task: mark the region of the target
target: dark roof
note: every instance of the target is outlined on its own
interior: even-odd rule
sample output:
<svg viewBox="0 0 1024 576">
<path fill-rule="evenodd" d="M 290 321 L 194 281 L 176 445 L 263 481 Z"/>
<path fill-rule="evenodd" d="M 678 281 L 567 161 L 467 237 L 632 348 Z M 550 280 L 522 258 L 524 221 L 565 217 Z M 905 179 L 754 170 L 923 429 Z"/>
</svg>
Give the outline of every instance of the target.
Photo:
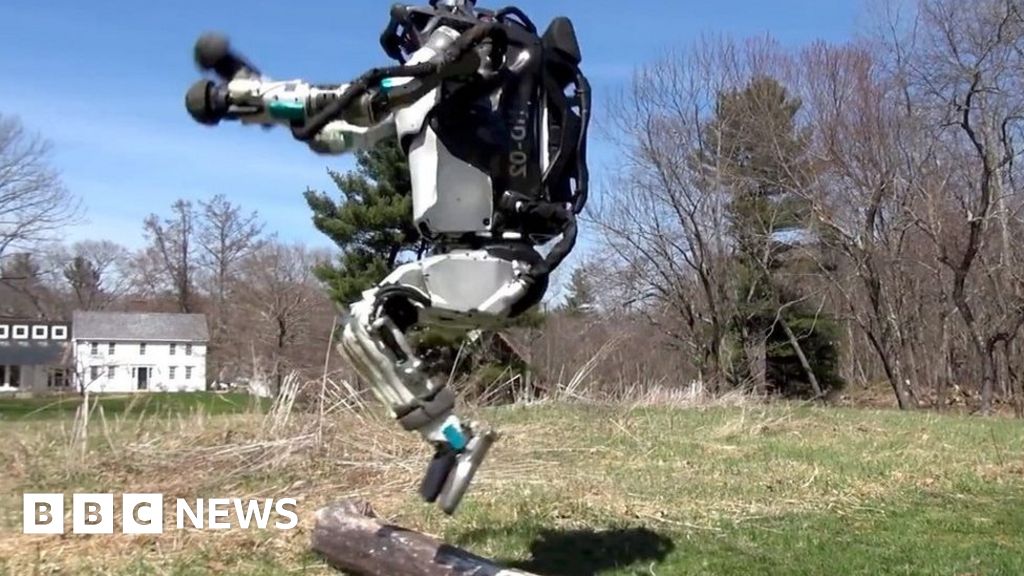
<svg viewBox="0 0 1024 576">
<path fill-rule="evenodd" d="M 208 330 L 205 314 L 155 313 L 89 312 L 75 312 L 72 323 L 72 338 L 78 340 L 177 341 L 206 342 L 209 338 Z"/>
<path fill-rule="evenodd" d="M 19 340 L 0 340 L 0 365 L 17 365 L 24 366 L 47 365 L 60 365 L 65 362 L 66 342 Z"/>
<path fill-rule="evenodd" d="M 15 325 L 41 325 L 54 326 L 69 325 L 71 321 L 39 319 L 29 319 L 21 317 L 6 316 L 0 315 L 0 324 Z"/>
</svg>

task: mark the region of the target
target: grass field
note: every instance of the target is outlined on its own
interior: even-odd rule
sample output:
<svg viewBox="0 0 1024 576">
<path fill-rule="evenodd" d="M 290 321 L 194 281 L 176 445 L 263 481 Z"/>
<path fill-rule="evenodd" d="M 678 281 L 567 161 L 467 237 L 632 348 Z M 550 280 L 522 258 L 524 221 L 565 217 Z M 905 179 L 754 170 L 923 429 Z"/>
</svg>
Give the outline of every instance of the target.
<svg viewBox="0 0 1024 576">
<path fill-rule="evenodd" d="M 297 414 L 231 414 L 153 419 L 114 419 L 82 441 L 69 437 L 70 423 L 54 419 L 0 423 L 0 470 L 0 502 L 6 512 L 0 524 L 0 574 L 335 574 L 307 550 L 313 513 L 325 503 L 352 496 L 368 499 L 387 520 L 430 533 L 511 566 L 547 576 L 737 574 L 878 574 L 1024 575 L 1024 430 L 1018 421 L 896 412 L 780 406 L 680 408 L 551 404 L 480 412 L 504 433 L 460 513 L 451 519 L 416 501 L 414 490 L 428 452 L 416 440 L 380 418 L 339 412 L 325 416 Z M 44 537 L 20 535 L 20 494 L 41 491 L 161 492 L 174 496 L 300 497 L 301 528 L 288 532 L 237 529 L 223 532 L 171 531 L 159 537 L 99 536 Z"/>
<path fill-rule="evenodd" d="M 270 402 L 258 400 L 246 394 L 178 393 L 154 393 L 150 394 L 117 394 L 92 396 L 96 405 L 102 408 L 107 417 L 128 413 L 152 417 L 180 416 L 199 411 L 209 415 L 244 413 L 255 407 L 268 407 Z M 70 394 L 65 396 L 55 397 L 44 396 L 29 398 L 19 398 L 0 396 L 0 421 L 44 420 L 74 417 L 76 411 L 83 402 L 83 397 L 77 394 Z"/>
</svg>

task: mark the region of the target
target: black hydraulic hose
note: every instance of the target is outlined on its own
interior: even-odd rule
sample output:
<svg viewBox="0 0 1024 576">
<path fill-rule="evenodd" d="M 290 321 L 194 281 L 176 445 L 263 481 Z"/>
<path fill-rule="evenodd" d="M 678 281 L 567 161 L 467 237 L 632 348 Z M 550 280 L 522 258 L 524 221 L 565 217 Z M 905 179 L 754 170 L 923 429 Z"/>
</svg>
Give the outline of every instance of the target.
<svg viewBox="0 0 1024 576">
<path fill-rule="evenodd" d="M 507 32 L 498 24 L 490 22 L 484 22 L 474 26 L 459 36 L 445 52 L 445 65 L 451 65 L 458 61 L 469 50 L 473 48 L 484 40 L 489 38 L 496 42 L 495 50 L 492 54 L 492 59 L 505 52 L 507 48 L 508 39 Z"/>
<path fill-rule="evenodd" d="M 570 213 L 566 215 L 566 221 L 562 230 L 562 238 L 552 249 L 544 260 L 535 266 L 527 274 L 536 280 L 539 280 L 552 273 L 555 269 L 559 267 L 568 255 L 574 248 L 577 241 L 578 233 L 578 229 L 575 215 Z"/>
<path fill-rule="evenodd" d="M 587 202 L 589 194 L 589 172 L 587 164 L 587 138 L 592 104 L 591 99 L 591 88 L 589 82 L 582 72 L 577 72 L 577 81 L 581 87 L 577 91 L 580 97 L 580 115 L 583 122 L 579 136 L 577 147 L 578 185 L 573 211 L 577 214 L 581 213 Z"/>
<path fill-rule="evenodd" d="M 495 13 L 495 19 L 502 22 L 506 20 L 508 15 L 516 16 L 532 35 L 537 32 L 537 28 L 527 15 L 520 9 L 514 6 L 510 6 L 501 9 Z"/>
<path fill-rule="evenodd" d="M 362 96 L 369 88 L 371 84 L 389 77 L 424 77 L 433 74 L 436 70 L 436 65 L 429 63 L 408 66 L 402 66 L 372 69 L 350 84 L 342 95 L 328 103 L 321 111 L 307 121 L 306 125 L 293 128 L 293 135 L 300 140 L 310 140 L 328 124 L 340 116 L 351 103 L 358 97 Z"/>
<path fill-rule="evenodd" d="M 308 120 L 305 125 L 295 127 L 292 131 L 295 138 L 305 141 L 310 140 L 328 124 L 342 115 L 347 107 L 357 98 L 367 92 L 372 84 L 389 77 L 432 78 L 437 81 L 459 68 L 458 64 L 464 55 L 485 39 L 491 38 L 497 42 L 494 58 L 503 53 L 507 43 L 507 37 L 501 27 L 492 23 L 483 23 L 473 27 L 458 37 L 443 54 L 442 61 L 375 69 L 369 71 L 353 82 L 339 98 L 330 102 L 317 114 Z"/>
</svg>

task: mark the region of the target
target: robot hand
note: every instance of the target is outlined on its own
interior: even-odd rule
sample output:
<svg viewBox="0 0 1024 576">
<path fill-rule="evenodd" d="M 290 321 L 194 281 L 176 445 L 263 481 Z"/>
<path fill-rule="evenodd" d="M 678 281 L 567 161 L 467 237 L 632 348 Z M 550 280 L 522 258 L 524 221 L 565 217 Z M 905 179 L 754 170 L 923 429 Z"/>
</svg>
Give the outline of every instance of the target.
<svg viewBox="0 0 1024 576">
<path fill-rule="evenodd" d="M 284 125 L 292 127 L 294 131 L 306 127 L 310 118 L 320 112 L 332 102 L 336 102 L 349 92 L 350 84 L 314 87 L 303 80 L 275 81 L 265 76 L 245 58 L 232 50 L 227 39 L 217 34 L 205 34 L 195 44 L 195 60 L 200 69 L 213 72 L 219 77 L 220 83 L 209 80 L 201 80 L 193 84 L 186 94 L 186 109 L 195 121 L 205 125 L 215 126 L 222 121 L 238 121 L 245 124 L 257 124 L 266 127 Z M 347 119 L 352 125 L 371 126 L 378 120 L 371 113 L 369 102 L 374 97 L 374 92 L 363 92 L 361 99 L 349 98 Z M 313 140 L 325 125 L 302 139 Z"/>
</svg>

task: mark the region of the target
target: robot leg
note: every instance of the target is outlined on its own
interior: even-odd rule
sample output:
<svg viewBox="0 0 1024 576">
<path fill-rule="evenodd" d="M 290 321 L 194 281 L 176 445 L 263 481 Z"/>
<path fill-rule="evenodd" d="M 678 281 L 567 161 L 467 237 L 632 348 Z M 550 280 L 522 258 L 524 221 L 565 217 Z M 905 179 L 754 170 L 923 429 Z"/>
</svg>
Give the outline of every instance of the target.
<svg viewBox="0 0 1024 576">
<path fill-rule="evenodd" d="M 428 502 L 440 501 L 439 505 L 446 514 L 453 514 L 496 436 L 492 430 L 475 430 L 475 424 L 462 422 L 454 413 L 455 395 L 444 383 L 432 379 L 424 372 L 422 362 L 415 354 L 398 324 L 378 302 L 379 288 L 367 292 L 362 300 L 354 305 L 345 319 L 340 347 L 355 369 L 371 386 L 376 397 L 389 408 L 392 415 L 406 431 L 417 432 L 437 450 L 420 487 L 421 496 Z"/>
</svg>

